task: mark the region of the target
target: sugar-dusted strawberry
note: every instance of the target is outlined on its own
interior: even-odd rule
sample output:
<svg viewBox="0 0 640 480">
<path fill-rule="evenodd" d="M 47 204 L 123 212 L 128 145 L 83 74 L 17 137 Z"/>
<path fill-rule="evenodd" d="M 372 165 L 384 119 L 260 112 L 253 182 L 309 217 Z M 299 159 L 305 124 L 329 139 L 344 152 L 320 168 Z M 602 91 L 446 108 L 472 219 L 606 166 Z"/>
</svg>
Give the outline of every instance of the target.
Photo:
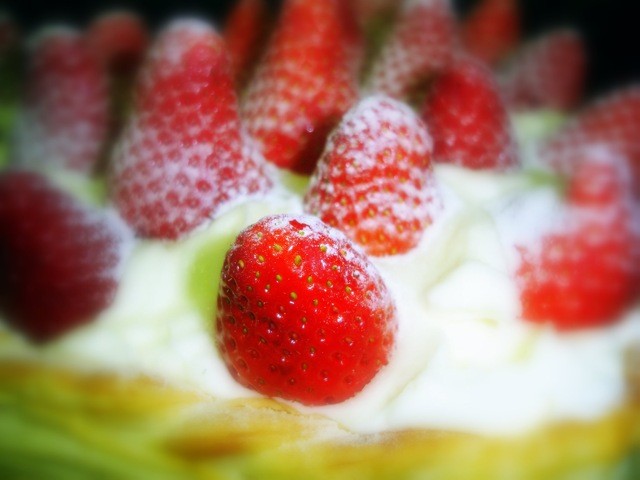
<svg viewBox="0 0 640 480">
<path fill-rule="evenodd" d="M 95 18 L 87 28 L 86 36 L 88 44 L 92 52 L 101 59 L 110 72 L 119 75 L 130 75 L 134 73 L 141 63 L 149 43 L 149 34 L 143 20 L 133 12 L 123 10 L 106 13 Z"/>
<path fill-rule="evenodd" d="M 55 187 L 39 174 L 16 171 L 6 171 L 0 175 L 0 308 L 9 322 L 19 331 L 36 342 L 50 340 L 90 320 L 111 303 L 115 295 L 130 239 L 129 229 L 115 216 L 89 208 Z"/>
<path fill-rule="evenodd" d="M 495 65 L 508 56 L 518 45 L 522 37 L 521 14 L 518 0 L 480 0 L 462 22 L 461 34 L 463 43 L 467 51 L 490 65 Z"/>
<path fill-rule="evenodd" d="M 593 327 L 612 323 L 628 307 L 633 296 L 640 268 L 637 262 L 638 227 L 640 213 L 632 195 L 627 163 L 616 152 L 605 148 L 592 147 L 583 149 L 576 161 L 576 169 L 569 182 L 565 209 L 552 213 L 554 226 L 538 238 L 520 246 L 521 260 L 516 276 L 520 291 L 524 318 L 532 322 L 549 323 L 562 330 Z"/>
<path fill-rule="evenodd" d="M 516 109 L 547 108 L 569 110 L 575 107 L 582 100 L 586 77 L 586 51 L 584 43 L 579 33 L 570 29 L 558 29 L 545 34 L 524 47 L 507 67 L 502 84 L 503 93 L 510 108 Z"/>
<path fill-rule="evenodd" d="M 395 27 L 372 68 L 369 84 L 370 89 L 402 100 L 411 94 L 426 81 L 442 70 L 450 62 L 457 40 L 456 19 L 449 0 L 406 0 L 401 7 Z"/>
<path fill-rule="evenodd" d="M 227 53 L 222 39 L 209 25 L 197 20 L 175 20 L 161 33 L 140 73 L 139 82 L 136 89 L 132 114 L 114 150 L 111 192 L 113 200 L 125 220 L 142 236 L 169 239 L 175 239 L 191 231 L 216 215 L 224 205 L 248 195 L 263 194 L 272 184 L 264 169 L 264 162 L 254 155 L 247 155 L 244 149 L 236 96 Z"/>
<path fill-rule="evenodd" d="M 349 238 L 360 245 L 368 254 L 377 256 L 404 253 L 417 245 L 426 227 L 431 224 L 440 204 L 431 165 L 432 141 L 424 124 L 408 106 L 385 96 L 372 96 L 363 100 L 349 111 L 329 138 L 326 148 L 312 177 L 305 201 L 305 210 L 320 217 L 324 222 L 345 232 Z"/>
<path fill-rule="evenodd" d="M 264 47 L 271 22 L 270 10 L 267 0 L 239 0 L 234 6 L 226 21 L 223 36 L 228 48 L 231 59 L 232 67 L 238 86 L 242 87 L 250 75 Z"/>
<path fill-rule="evenodd" d="M 567 174 L 575 168 L 573 162 L 579 157 L 575 155 L 576 150 L 580 150 L 588 145 L 607 145 L 617 150 L 630 161 L 632 173 L 635 179 L 636 194 L 640 194 L 640 129 L 640 85 L 633 85 L 615 91 L 597 99 L 580 111 L 558 133 L 551 137 L 541 150 L 541 160 L 557 171 Z"/>
<path fill-rule="evenodd" d="M 451 163 L 473 169 L 507 170 L 516 167 L 519 163 L 510 121 L 493 74 L 483 63 L 469 56 L 459 56 L 449 68 L 434 81 L 429 95 L 422 109 L 422 115 L 428 126 L 434 141 L 434 158 L 436 162 Z"/>
<path fill-rule="evenodd" d="M 361 59 L 361 37 L 348 3 L 341 0 L 286 0 L 280 17 L 266 52 L 249 86 L 243 110 L 249 133 L 255 138 L 266 159 L 278 166 L 300 173 L 311 173 L 320 155 L 329 132 L 357 98 L 357 72 Z"/>
<path fill-rule="evenodd" d="M 94 170 L 102 154 L 108 136 L 110 121 L 109 86 L 106 72 L 101 64 L 90 52 L 82 35 L 76 31 L 65 27 L 51 27 L 40 32 L 31 40 L 28 62 L 24 103 L 17 123 L 13 158 L 19 164 L 40 166 L 47 165 L 66 168 L 88 173 Z"/>
<path fill-rule="evenodd" d="M 275 215 L 264 218 L 241 232 L 227 254 L 223 266 L 219 291 L 216 326 L 218 346 L 230 372 L 239 382 L 265 395 L 280 397 L 310 405 L 337 403 L 349 398 L 361 391 L 388 361 L 395 343 L 396 313 L 394 302 L 381 277 L 365 255 L 340 232 L 324 224 L 315 217 L 304 215 Z"/>
</svg>

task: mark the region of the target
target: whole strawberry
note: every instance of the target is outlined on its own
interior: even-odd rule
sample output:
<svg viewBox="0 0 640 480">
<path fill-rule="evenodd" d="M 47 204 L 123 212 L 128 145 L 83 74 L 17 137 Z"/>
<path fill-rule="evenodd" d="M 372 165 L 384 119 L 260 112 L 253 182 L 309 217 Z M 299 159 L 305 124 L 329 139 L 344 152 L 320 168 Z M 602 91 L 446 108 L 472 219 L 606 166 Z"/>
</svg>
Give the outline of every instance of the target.
<svg viewBox="0 0 640 480">
<path fill-rule="evenodd" d="M 502 89 L 507 103 L 511 109 L 522 110 L 537 108 L 547 108 L 568 111 L 580 103 L 584 91 L 586 76 L 586 54 L 584 42 L 578 33 L 569 29 L 560 29 L 548 33 L 526 45 L 515 57 L 506 70 L 502 83 Z"/>
<path fill-rule="evenodd" d="M 434 140 L 434 158 L 437 163 L 450 163 L 472 169 L 495 170 L 507 170 L 519 166 L 519 160 L 509 117 L 492 72 L 481 62 L 469 56 L 460 56 L 435 80 L 429 95 L 422 109 L 422 115 Z"/>
<path fill-rule="evenodd" d="M 133 12 L 123 10 L 105 13 L 95 18 L 87 28 L 86 36 L 88 44 L 93 53 L 101 60 L 109 71 L 115 75 L 131 75 L 137 70 L 141 63 L 149 43 L 149 34 L 144 21 Z"/>
<path fill-rule="evenodd" d="M 347 113 L 330 138 L 311 181 L 305 200 L 305 210 L 320 217 L 324 222 L 344 232 L 370 255 L 386 255 L 403 253 L 416 246 L 427 226 L 431 224 L 440 203 L 431 165 L 432 142 L 424 124 L 408 106 L 385 96 L 373 96 L 363 100 Z"/>
<path fill-rule="evenodd" d="M 541 158 L 544 163 L 560 173 L 568 174 L 575 169 L 575 161 L 581 159 L 575 152 L 583 150 L 587 146 L 598 146 L 605 145 L 618 151 L 629 161 L 633 178 L 636 195 L 640 195 L 640 137 L 638 133 L 640 129 L 640 85 L 632 85 L 614 91 L 607 95 L 598 98 L 580 111 L 559 131 L 547 141 L 541 150 Z"/>
<path fill-rule="evenodd" d="M 50 340 L 92 319 L 112 302 L 116 292 L 130 237 L 129 229 L 116 217 L 87 207 L 52 185 L 40 174 L 14 171 L 6 171 L 0 175 L 0 309 L 15 328 L 34 341 Z"/>
<path fill-rule="evenodd" d="M 141 236 L 174 240 L 215 217 L 223 207 L 246 196 L 263 193 L 272 186 L 260 157 L 247 154 L 241 129 L 236 96 L 227 53 L 222 39 L 209 25 L 196 20 L 177 20 L 168 26 L 160 35 L 141 71 L 135 94 L 133 112 L 114 150 L 111 192 L 113 201 L 123 217 Z"/>
<path fill-rule="evenodd" d="M 242 88 L 250 76 L 259 57 L 264 49 L 264 45 L 270 29 L 271 19 L 269 6 L 266 0 L 239 0 L 235 4 L 226 21 L 223 36 L 228 48 L 235 78 L 238 86 Z"/>
<path fill-rule="evenodd" d="M 521 257 L 516 276 L 520 288 L 524 319 L 540 323 L 549 323 L 562 330 L 586 328 L 609 324 L 619 317 L 632 301 L 640 271 L 638 253 L 640 212 L 633 198 L 626 162 L 615 151 L 604 148 L 588 148 L 583 150 L 569 181 L 565 206 L 549 216 L 555 224 L 549 231 L 519 246 Z"/>
<path fill-rule="evenodd" d="M 275 215 L 263 219 L 241 232 L 227 254 L 223 267 L 218 299 L 216 326 L 218 346 L 230 372 L 240 383 L 263 394 L 297 401 L 309 405 L 331 404 L 350 398 L 362 390 L 388 361 L 393 349 L 396 326 L 396 311 L 392 298 L 380 276 L 365 255 L 337 230 L 331 228 L 313 216 Z"/>
<path fill-rule="evenodd" d="M 518 0 L 480 0 L 467 17 L 463 19 L 461 33 L 464 46 L 468 52 L 490 65 L 495 65 L 506 58 L 510 53 L 516 49 L 520 41 L 522 33 L 521 20 L 521 13 Z"/>
<path fill-rule="evenodd" d="M 373 66 L 368 85 L 372 91 L 382 93 L 398 99 L 404 99 L 409 96 L 426 81 L 441 71 L 451 60 L 457 42 L 456 19 L 449 0 L 407 0 L 402 4 L 394 30 Z"/>
<path fill-rule="evenodd" d="M 14 162 L 24 165 L 61 167 L 87 173 L 93 172 L 102 156 L 110 126 L 109 88 L 106 71 L 96 57 L 90 52 L 82 35 L 74 30 L 62 27 L 52 27 L 38 33 L 30 44 L 31 48 L 28 54 L 24 104 L 18 120 L 15 134 L 16 140 L 12 154 Z"/>
<path fill-rule="evenodd" d="M 242 112 L 249 132 L 253 136 L 266 159 L 278 166 L 298 173 L 309 174 L 313 171 L 330 131 L 357 98 L 357 77 L 362 54 L 361 37 L 348 3 L 341 0 L 286 0 L 279 20 L 266 51 L 248 88 Z"/>
</svg>

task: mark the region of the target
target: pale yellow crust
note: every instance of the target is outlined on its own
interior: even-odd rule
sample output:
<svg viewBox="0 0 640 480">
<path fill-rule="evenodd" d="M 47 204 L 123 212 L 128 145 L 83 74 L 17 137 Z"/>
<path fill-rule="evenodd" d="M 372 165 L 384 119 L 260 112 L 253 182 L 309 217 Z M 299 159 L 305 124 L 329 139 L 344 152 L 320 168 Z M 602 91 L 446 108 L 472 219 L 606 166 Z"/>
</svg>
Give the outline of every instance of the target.
<svg viewBox="0 0 640 480">
<path fill-rule="evenodd" d="M 322 417 L 303 415 L 270 399 L 222 401 L 193 392 L 181 391 L 145 378 L 125 378 L 111 374 L 83 374 L 31 364 L 2 362 L 0 366 L 0 471 L 10 476 L 1 478 L 151 478 L 237 479 L 248 478 L 323 478 L 340 479 L 380 478 L 583 479 L 632 478 L 639 473 L 637 449 L 640 445 L 640 398 L 630 398 L 625 406 L 596 421 L 555 424 L 524 435 L 505 438 L 493 438 L 436 431 L 404 431 L 373 435 L 357 435 Z"/>
</svg>

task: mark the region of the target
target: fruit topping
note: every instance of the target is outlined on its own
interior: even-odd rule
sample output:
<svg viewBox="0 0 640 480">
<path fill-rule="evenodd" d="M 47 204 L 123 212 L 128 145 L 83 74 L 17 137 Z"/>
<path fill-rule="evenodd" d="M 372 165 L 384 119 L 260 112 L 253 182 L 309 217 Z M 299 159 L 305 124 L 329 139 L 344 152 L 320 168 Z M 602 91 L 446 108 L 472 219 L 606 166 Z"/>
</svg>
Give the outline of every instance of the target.
<svg viewBox="0 0 640 480">
<path fill-rule="evenodd" d="M 52 185 L 40 174 L 6 170 L 0 176 L 0 309 L 15 328 L 34 341 L 40 342 L 50 340 L 84 323 L 91 321 L 113 301 L 118 285 L 120 272 L 127 253 L 130 237 L 129 229 L 115 216 L 86 206 Z"/>
<path fill-rule="evenodd" d="M 176 239 L 215 217 L 226 204 L 248 196 L 264 193 L 271 187 L 271 181 L 265 170 L 265 163 L 259 155 L 249 154 L 241 128 L 236 95 L 228 57 L 223 40 L 208 24 L 196 20 L 178 20 L 171 23 L 159 36 L 141 70 L 134 98 L 133 111 L 114 150 L 111 192 L 113 200 L 123 217 L 141 236 L 165 239 Z"/>
<path fill-rule="evenodd" d="M 52 27 L 42 31 L 32 39 L 29 50 L 24 102 L 22 110 L 17 121 L 15 147 L 13 151 L 13 161 L 21 165 L 58 167 L 88 173 L 95 170 L 103 152 L 109 131 L 110 119 L 109 89 L 107 75 L 102 65 L 90 51 L 83 36 L 77 31 L 63 27 Z"/>
<path fill-rule="evenodd" d="M 426 127 L 408 106 L 385 96 L 377 95 L 363 100 L 347 113 L 327 142 L 327 146 L 312 177 L 305 201 L 305 210 L 320 217 L 324 222 L 343 231 L 353 241 L 360 244 L 369 255 L 388 255 L 406 252 L 417 245 L 426 227 L 432 223 L 440 203 L 431 164 L 432 142 Z"/>
<path fill-rule="evenodd" d="M 550 32 L 531 42 L 519 52 L 507 68 L 502 85 L 503 93 L 510 108 L 517 110 L 544 108 L 567 111 L 577 106 L 582 99 L 586 77 L 586 55 L 585 46 L 581 37 L 575 30 L 562 29 Z"/>
<path fill-rule="evenodd" d="M 348 3 L 341 0 L 287 0 L 266 52 L 248 88 L 243 109 L 247 127 L 266 159 L 278 166 L 299 173 L 311 174 L 322 151 L 329 132 L 357 99 L 357 77 L 362 58 L 362 38 Z"/>
<path fill-rule="evenodd" d="M 550 323 L 559 329 L 573 329 L 605 325 L 616 320 L 629 304 L 636 288 L 639 235 L 638 226 L 640 212 L 632 194 L 627 163 L 616 151 L 603 147 L 586 147 L 576 152 L 575 171 L 569 180 L 565 207 L 558 212 L 550 212 L 549 216 L 554 226 L 534 241 L 520 246 L 521 262 L 517 270 L 517 283 L 520 289 L 524 318 L 533 322 Z"/>
<path fill-rule="evenodd" d="M 216 328 L 219 348 L 231 374 L 242 384 L 263 394 L 298 401 L 309 406 L 341 402 L 361 391 L 388 362 L 393 349 L 396 327 L 396 309 L 390 294 L 377 271 L 364 254 L 341 233 L 312 216 L 275 215 L 264 218 L 241 232 L 225 258 L 219 292 Z"/>
<path fill-rule="evenodd" d="M 410 0 L 403 3 L 394 29 L 372 68 L 370 83 L 370 89 L 399 99 L 407 98 L 447 65 L 451 59 L 457 40 L 456 19 L 449 0 Z"/>
<path fill-rule="evenodd" d="M 266 0 L 239 0 L 234 6 L 225 24 L 223 35 L 230 55 L 232 67 L 238 87 L 243 87 L 250 75 L 263 49 L 271 24 L 270 10 Z"/>
<path fill-rule="evenodd" d="M 490 65 L 494 66 L 507 57 L 518 45 L 522 36 L 521 14 L 518 0 L 480 0 L 471 11 L 463 20 L 461 28 L 461 35 L 464 46 L 469 53 Z"/>
<path fill-rule="evenodd" d="M 86 34 L 87 41 L 93 53 L 99 57 L 111 73 L 118 75 L 131 75 L 137 70 L 142 61 L 150 40 L 148 31 L 142 19 L 132 12 L 124 11 L 116 11 L 103 14 L 95 18 L 88 27 Z"/>
<path fill-rule="evenodd" d="M 640 126 L 640 85 L 634 85 L 619 89 L 591 103 L 583 109 L 543 146 L 541 154 L 541 160 L 557 172 L 568 174 L 575 168 L 574 162 L 581 157 L 575 154 L 586 146 L 607 145 L 617 151 L 630 162 L 636 194 L 640 196 Z"/>
<path fill-rule="evenodd" d="M 451 163 L 471 169 L 482 169 L 503 171 L 515 168 L 520 164 L 509 117 L 499 92 L 498 86 L 492 72 L 483 63 L 469 56 L 460 56 L 435 80 L 428 97 L 422 109 L 422 115 L 434 140 L 434 160 L 439 163 Z"/>
</svg>

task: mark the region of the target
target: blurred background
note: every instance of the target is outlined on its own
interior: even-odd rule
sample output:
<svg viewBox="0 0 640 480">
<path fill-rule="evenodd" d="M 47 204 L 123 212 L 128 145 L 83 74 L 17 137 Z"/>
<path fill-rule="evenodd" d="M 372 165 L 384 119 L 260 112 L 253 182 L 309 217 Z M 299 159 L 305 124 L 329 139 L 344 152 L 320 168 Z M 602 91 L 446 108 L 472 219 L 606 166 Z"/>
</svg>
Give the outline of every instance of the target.
<svg viewBox="0 0 640 480">
<path fill-rule="evenodd" d="M 587 90 L 591 94 L 608 90 L 617 85 L 640 80 L 640 29 L 637 24 L 640 14 L 640 0 L 520 0 L 523 13 L 524 30 L 527 37 L 556 26 L 573 26 L 580 30 L 586 39 L 590 57 L 590 70 Z M 25 0 L 11 2 L 0 7 L 12 14 L 27 31 L 52 22 L 82 25 L 97 14 L 107 9 L 124 8 L 136 11 L 143 16 L 152 27 L 156 27 L 176 15 L 194 14 L 208 18 L 221 26 L 234 0 L 138 0 L 126 1 L 108 0 L 75 2 L 35 2 Z M 452 0 L 460 13 L 464 14 L 477 0 Z M 271 0 L 275 9 L 281 0 Z"/>
</svg>

